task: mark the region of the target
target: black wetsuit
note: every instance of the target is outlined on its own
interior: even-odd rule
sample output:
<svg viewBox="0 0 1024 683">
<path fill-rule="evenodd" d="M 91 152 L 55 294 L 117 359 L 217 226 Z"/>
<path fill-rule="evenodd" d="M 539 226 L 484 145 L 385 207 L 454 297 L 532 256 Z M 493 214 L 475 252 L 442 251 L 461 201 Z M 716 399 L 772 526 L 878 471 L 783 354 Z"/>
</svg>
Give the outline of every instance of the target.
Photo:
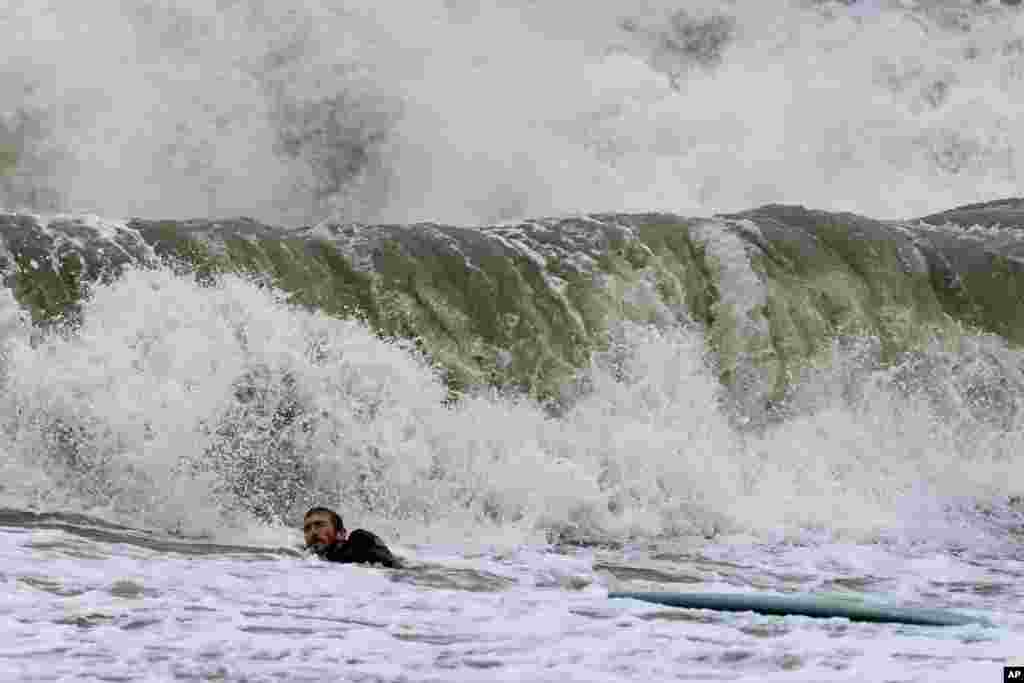
<svg viewBox="0 0 1024 683">
<path fill-rule="evenodd" d="M 391 552 L 379 537 L 368 531 L 360 529 L 350 532 L 346 541 L 325 546 L 314 550 L 318 556 L 327 561 L 342 563 L 378 563 L 391 568 L 401 567 L 400 562 Z"/>
</svg>

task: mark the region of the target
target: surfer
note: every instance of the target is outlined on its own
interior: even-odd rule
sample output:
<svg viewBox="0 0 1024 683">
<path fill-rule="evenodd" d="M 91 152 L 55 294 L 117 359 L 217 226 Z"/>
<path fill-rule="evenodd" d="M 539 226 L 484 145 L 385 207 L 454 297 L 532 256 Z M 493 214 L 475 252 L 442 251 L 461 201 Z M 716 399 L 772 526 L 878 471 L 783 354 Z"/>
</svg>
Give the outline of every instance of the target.
<svg viewBox="0 0 1024 683">
<path fill-rule="evenodd" d="M 350 532 L 345 529 L 342 518 L 333 510 L 323 507 L 313 507 L 305 514 L 303 530 L 306 547 L 324 560 L 342 563 L 378 563 L 391 568 L 399 567 L 400 563 L 377 535 L 362 529 L 357 529 Z"/>
</svg>

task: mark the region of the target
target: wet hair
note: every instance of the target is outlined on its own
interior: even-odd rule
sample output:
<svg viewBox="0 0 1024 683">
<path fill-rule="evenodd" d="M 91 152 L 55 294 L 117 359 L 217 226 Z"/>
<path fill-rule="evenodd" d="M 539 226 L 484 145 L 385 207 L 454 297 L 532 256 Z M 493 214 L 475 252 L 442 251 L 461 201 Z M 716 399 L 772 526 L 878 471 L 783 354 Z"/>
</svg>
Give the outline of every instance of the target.
<svg viewBox="0 0 1024 683">
<path fill-rule="evenodd" d="M 312 507 L 304 514 L 304 519 L 315 513 L 326 513 L 330 515 L 334 524 L 336 531 L 340 532 L 345 530 L 342 518 L 338 513 L 331 509 L 324 507 Z"/>
</svg>

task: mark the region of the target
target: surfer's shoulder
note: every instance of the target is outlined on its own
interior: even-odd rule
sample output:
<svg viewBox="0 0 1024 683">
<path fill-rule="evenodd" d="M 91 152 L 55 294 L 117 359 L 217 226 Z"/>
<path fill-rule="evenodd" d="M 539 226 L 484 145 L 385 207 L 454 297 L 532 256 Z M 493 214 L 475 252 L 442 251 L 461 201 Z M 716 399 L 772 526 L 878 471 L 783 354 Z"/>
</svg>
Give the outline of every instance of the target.
<svg viewBox="0 0 1024 683">
<path fill-rule="evenodd" d="M 373 533 L 364 529 L 355 529 L 349 533 L 345 541 L 337 544 L 328 555 L 326 559 L 337 562 L 350 563 L 381 564 L 387 567 L 400 567 L 401 563 L 393 554 L 380 537 Z"/>
</svg>

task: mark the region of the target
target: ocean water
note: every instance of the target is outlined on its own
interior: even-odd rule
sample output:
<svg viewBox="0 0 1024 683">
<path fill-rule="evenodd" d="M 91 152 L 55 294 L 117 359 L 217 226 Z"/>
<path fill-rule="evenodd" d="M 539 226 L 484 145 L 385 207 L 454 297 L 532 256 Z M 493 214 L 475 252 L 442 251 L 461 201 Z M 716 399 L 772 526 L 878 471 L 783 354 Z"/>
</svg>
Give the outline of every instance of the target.
<svg viewBox="0 0 1024 683">
<path fill-rule="evenodd" d="M 998 681 L 1004 665 L 1024 656 L 1024 504 L 1024 355 L 993 335 L 964 335 L 883 367 L 873 339 L 838 339 L 829 362 L 800 377 L 773 421 L 748 425 L 725 399 L 702 329 L 616 325 L 610 350 L 593 356 L 559 415 L 520 396 L 484 390 L 451 404 L 442 379 L 411 343 L 378 339 L 360 323 L 287 306 L 280 293 L 231 275 L 208 287 L 161 269 L 132 271 L 92 292 L 78 329 L 33 330 L 7 289 L 0 294 L 0 681 Z M 0 143 L 17 149 L 18 170 L 0 177 L 6 207 L 156 217 L 252 215 L 289 226 L 333 216 L 364 221 L 440 220 L 465 223 L 600 210 L 708 213 L 782 200 L 882 217 L 918 215 L 970 201 L 1020 194 L 1021 132 L 1013 123 L 1024 98 L 1024 19 L 1019 7 L 993 2 L 844 2 L 542 3 L 463 0 L 411 3 L 9 2 L 0 9 L 0 86 Z M 897 605 L 947 608 L 987 616 L 995 625 L 938 628 L 674 609 L 606 597 L 614 589 L 844 594 Z M 303 554 L 299 527 L 302 510 L 320 501 L 337 505 L 349 526 L 375 530 L 409 565 L 402 570 L 330 565 Z M 763 301 L 762 282 L 731 271 L 726 294 L 739 306 Z"/>
<path fill-rule="evenodd" d="M 205 289 L 167 270 L 134 271 L 94 292 L 78 331 L 34 336 L 12 304 L 5 308 L 0 577 L 3 581 L 2 680 L 618 681 L 637 680 L 962 681 L 971 676 L 994 676 L 1024 648 L 1024 613 L 1020 608 L 1024 514 L 1015 504 L 1023 434 L 1018 411 L 1009 425 L 981 404 L 930 400 L 898 386 L 912 380 L 960 397 L 983 390 L 980 354 L 935 352 L 899 378 L 890 370 L 862 368 L 854 350 L 837 348 L 835 362 L 808 379 L 791 417 L 759 430 L 743 430 L 727 418 L 698 332 L 626 328 L 613 355 L 596 357 L 573 408 L 557 418 L 523 398 L 483 394 L 447 406 L 437 373 L 407 348 L 379 340 L 360 324 L 288 307 L 274 292 L 233 276 Z M 934 628 L 673 609 L 606 597 L 615 589 L 843 594 L 897 605 L 953 608 L 989 617 L 995 627 Z M 304 505 L 337 500 L 349 526 L 372 528 L 409 562 L 403 570 L 331 565 L 303 555 L 298 525 Z M 979 346 L 1020 368 L 1021 356 L 981 338 Z M 274 427 L 286 405 L 302 417 Z"/>
</svg>

